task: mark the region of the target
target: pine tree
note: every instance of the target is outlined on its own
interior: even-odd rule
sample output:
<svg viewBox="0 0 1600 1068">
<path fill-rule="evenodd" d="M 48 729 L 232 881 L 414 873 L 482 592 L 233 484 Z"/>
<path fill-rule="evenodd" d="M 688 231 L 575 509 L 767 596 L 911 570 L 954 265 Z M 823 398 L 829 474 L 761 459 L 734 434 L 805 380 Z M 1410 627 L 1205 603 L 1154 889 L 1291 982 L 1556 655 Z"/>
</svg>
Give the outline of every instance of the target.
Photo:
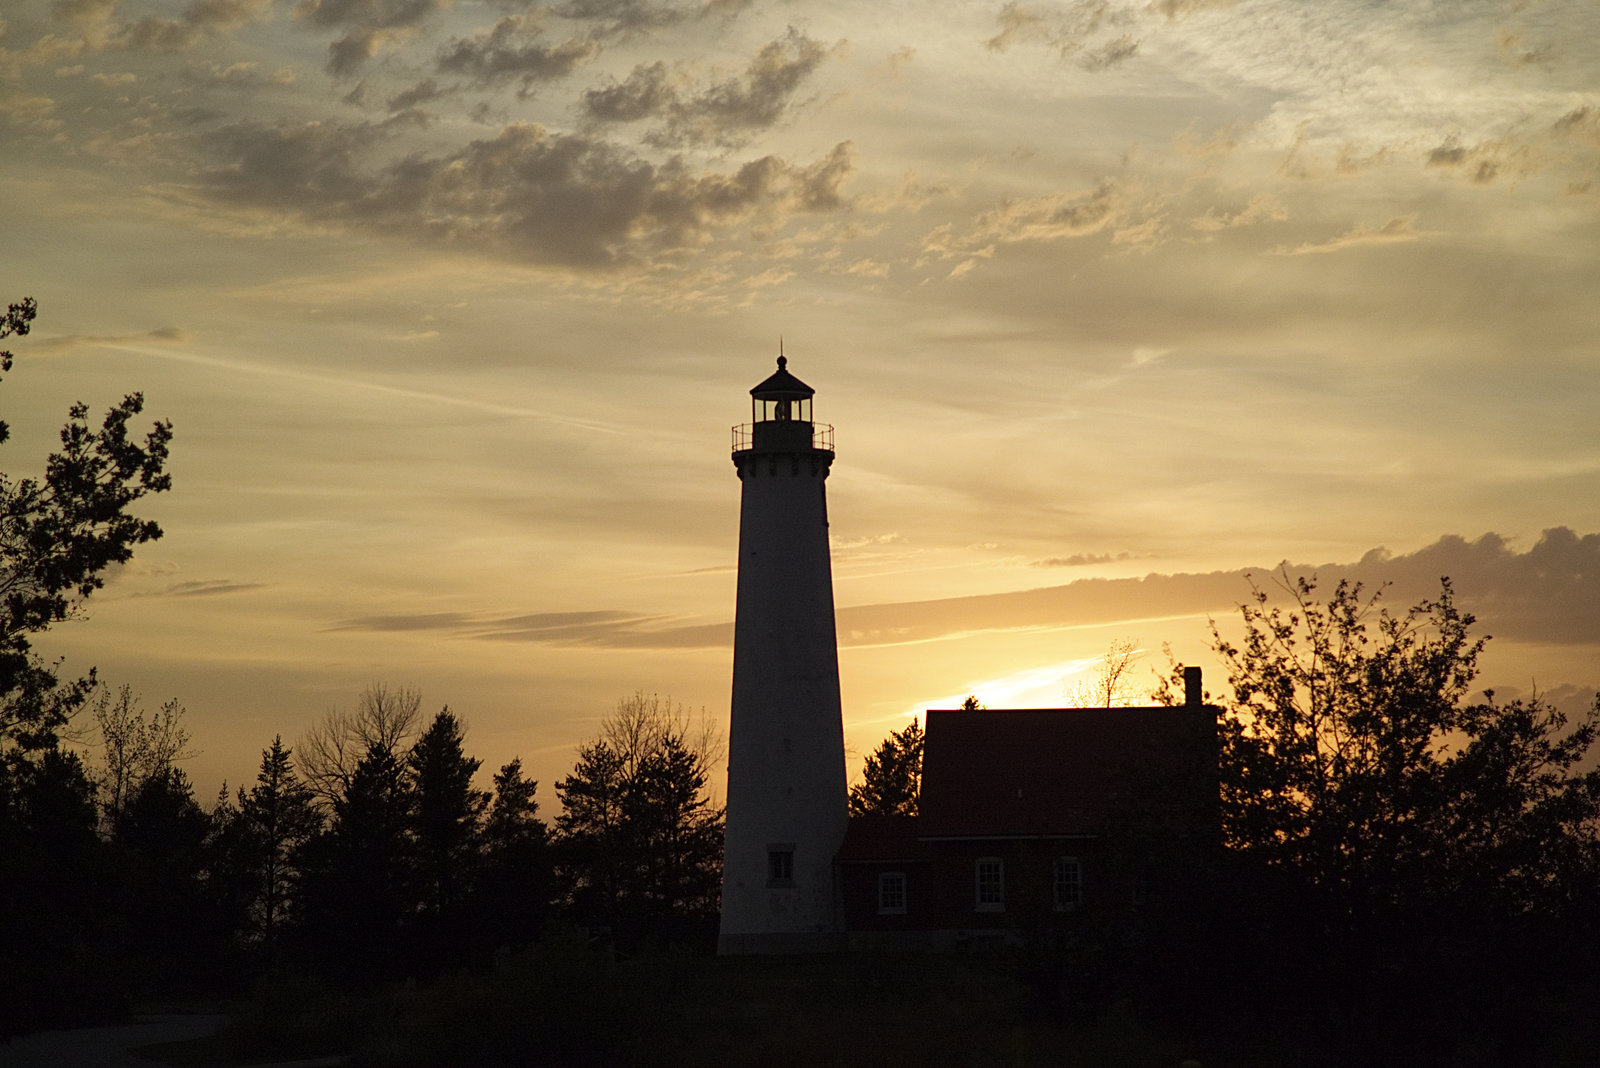
<svg viewBox="0 0 1600 1068">
<path fill-rule="evenodd" d="M 548 828 L 538 816 L 537 782 L 523 778 L 521 759 L 512 759 L 493 778 L 493 798 L 483 827 L 483 864 L 475 896 L 476 929 L 489 948 L 529 944 L 540 934 L 548 907 L 551 885 Z"/>
<path fill-rule="evenodd" d="M 256 783 L 247 793 L 241 789 L 237 813 L 239 844 L 243 851 L 243 872 L 248 881 L 249 937 L 271 950 L 293 906 L 300 874 L 298 856 L 304 844 L 322 828 L 323 821 L 309 786 L 300 780 L 294 767 L 291 750 L 278 735 L 263 752 Z"/>
<path fill-rule="evenodd" d="M 679 938 L 703 928 L 716 914 L 721 872 L 724 809 L 712 803 L 706 792 L 714 735 L 702 731 L 699 743 L 690 741 L 687 717 L 668 701 L 641 693 L 619 702 L 618 711 L 602 725 L 602 739 L 581 746 L 573 773 L 555 785 L 565 809 L 557 820 L 555 848 L 556 872 L 565 900 L 579 922 L 610 926 L 620 943 L 631 946 L 648 937 Z"/>
<path fill-rule="evenodd" d="M 482 761 L 464 755 L 464 731 L 461 721 L 445 706 L 411 748 L 406 761 L 413 807 L 412 822 L 423 908 L 436 922 L 453 914 L 476 873 L 481 851 L 481 823 L 490 795 L 471 784 Z"/>
<path fill-rule="evenodd" d="M 304 930 L 314 954 L 322 956 L 333 969 L 367 975 L 392 974 L 405 958 L 402 939 L 417 903 L 410 833 L 411 797 L 403 765 L 386 744 L 372 746 L 355 765 L 346 788 L 334 799 L 329 827 L 299 851 L 304 877 L 302 892 L 307 922 Z"/>
<path fill-rule="evenodd" d="M 866 758 L 862 782 L 851 787 L 849 795 L 849 811 L 852 816 L 875 814 L 886 815 L 917 815 L 924 745 L 924 732 L 919 720 L 914 718 L 912 724 L 901 730 L 890 734 L 873 753 Z"/>
</svg>

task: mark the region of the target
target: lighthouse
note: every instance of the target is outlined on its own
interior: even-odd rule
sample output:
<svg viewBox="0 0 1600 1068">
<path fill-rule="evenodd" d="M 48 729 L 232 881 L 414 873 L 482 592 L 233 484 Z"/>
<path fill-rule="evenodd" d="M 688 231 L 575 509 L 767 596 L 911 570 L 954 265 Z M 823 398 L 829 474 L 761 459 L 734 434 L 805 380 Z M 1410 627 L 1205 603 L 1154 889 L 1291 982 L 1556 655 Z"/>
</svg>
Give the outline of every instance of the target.
<svg viewBox="0 0 1600 1068">
<path fill-rule="evenodd" d="M 752 389 L 751 423 L 733 427 L 733 463 L 742 482 L 723 886 L 719 948 L 720 954 L 812 952 L 837 948 L 839 926 L 833 864 L 847 828 L 847 796 L 825 485 L 834 456 L 831 426 L 812 421 L 813 390 L 788 371 L 780 354 L 775 373 Z"/>
</svg>

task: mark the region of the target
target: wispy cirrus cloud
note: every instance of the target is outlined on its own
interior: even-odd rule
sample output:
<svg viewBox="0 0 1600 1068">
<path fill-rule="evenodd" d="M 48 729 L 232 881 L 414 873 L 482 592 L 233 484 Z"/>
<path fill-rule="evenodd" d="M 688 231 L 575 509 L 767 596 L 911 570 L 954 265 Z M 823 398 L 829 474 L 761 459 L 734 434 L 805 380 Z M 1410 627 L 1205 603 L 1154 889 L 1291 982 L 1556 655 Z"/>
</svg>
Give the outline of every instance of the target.
<svg viewBox="0 0 1600 1068">
<path fill-rule="evenodd" d="M 265 588 L 268 584 L 255 582 L 239 582 L 228 580 L 191 580 L 168 585 L 162 589 L 142 591 L 129 595 L 135 597 L 204 597 L 240 593 Z"/>
<path fill-rule="evenodd" d="M 685 624 L 671 617 L 614 610 L 531 613 L 508 616 L 480 615 L 458 612 L 379 615 L 350 618 L 331 625 L 326 630 L 382 633 L 437 632 L 464 639 L 531 642 L 545 645 L 620 648 L 692 648 L 725 645 L 732 641 L 732 624 Z"/>
<path fill-rule="evenodd" d="M 1308 242 L 1294 247 L 1280 246 L 1271 250 L 1272 254 L 1290 256 L 1333 253 L 1356 247 L 1402 244 L 1418 241 L 1430 235 L 1426 232 L 1415 229 L 1416 214 L 1394 217 L 1379 227 L 1369 227 L 1364 224 L 1358 224 L 1350 230 L 1321 242 Z"/>
<path fill-rule="evenodd" d="M 63 355 L 84 347 L 147 344 L 183 344 L 190 340 L 189 332 L 179 327 L 169 326 L 135 334 L 103 335 L 86 335 L 72 334 L 30 339 L 28 347 L 30 353 L 49 356 Z"/>
<path fill-rule="evenodd" d="M 1031 561 L 1028 566 L 1044 568 L 1075 567 L 1089 566 L 1124 561 L 1135 558 L 1131 552 L 1124 551 L 1115 553 L 1078 553 L 1063 557 L 1053 557 Z"/>
<path fill-rule="evenodd" d="M 996 16 L 997 33 L 982 42 L 989 51 L 1003 52 L 1017 45 L 1036 43 L 1056 51 L 1062 59 L 1073 61 L 1088 71 L 1104 70 L 1137 55 L 1139 40 L 1128 30 L 1140 20 L 1140 9 L 1106 0 L 1079 0 L 1068 5 L 1035 5 L 1008 2 Z"/>
<path fill-rule="evenodd" d="M 1312 565 L 1287 563 L 1190 574 L 1150 574 L 1140 578 L 1082 579 L 1063 585 L 975 596 L 842 607 L 836 613 L 840 645 L 863 646 L 918 643 L 989 631 L 1035 630 L 1229 612 L 1250 598 L 1252 583 L 1270 589 L 1279 574 L 1315 576 L 1325 589 L 1345 579 L 1373 589 L 1387 587 L 1385 603 L 1398 610 L 1439 593 L 1441 578 L 1449 577 L 1462 606 L 1478 615 L 1484 628 L 1503 638 L 1533 643 L 1573 644 L 1600 643 L 1600 534 L 1579 535 L 1567 528 L 1551 528 L 1528 550 L 1518 552 L 1501 536 L 1489 533 L 1473 541 L 1450 535 L 1412 553 L 1395 555 L 1376 548 L 1354 563 Z M 331 631 L 440 631 L 464 638 L 603 647 L 673 649 L 727 647 L 732 643 L 732 622 L 686 622 L 670 616 L 614 610 L 494 616 L 455 612 L 357 617 L 330 626 Z M 1044 568 L 1080 566 L 1129 559 L 1127 553 L 1078 555 L 1037 561 Z"/>
</svg>

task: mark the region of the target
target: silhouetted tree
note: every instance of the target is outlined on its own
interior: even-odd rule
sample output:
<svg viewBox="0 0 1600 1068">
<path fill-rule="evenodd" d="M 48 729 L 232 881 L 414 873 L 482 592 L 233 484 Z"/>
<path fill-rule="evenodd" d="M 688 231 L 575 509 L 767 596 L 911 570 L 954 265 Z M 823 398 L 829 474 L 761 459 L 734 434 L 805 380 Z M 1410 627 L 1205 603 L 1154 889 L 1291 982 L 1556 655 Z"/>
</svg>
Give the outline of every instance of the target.
<svg viewBox="0 0 1600 1068">
<path fill-rule="evenodd" d="M 551 892 L 550 862 L 547 825 L 538 818 L 537 782 L 524 779 L 520 758 L 505 764 L 493 778 L 494 791 L 483 829 L 483 863 L 475 897 L 476 927 L 489 948 L 524 945 L 534 940 L 542 928 Z"/>
<path fill-rule="evenodd" d="M 463 928 L 463 902 L 479 873 L 482 845 L 482 821 L 489 795 L 471 784 L 482 761 L 464 754 L 464 730 L 461 721 L 447 707 L 438 713 L 410 750 L 406 760 L 412 808 L 411 823 L 421 909 L 422 944 L 433 967 L 441 966 L 448 957 L 459 957 L 467 936 Z"/>
<path fill-rule="evenodd" d="M 139 708 L 139 697 L 125 684 L 113 695 L 108 688 L 101 688 L 92 704 L 92 711 L 101 739 L 103 766 L 100 770 L 99 781 L 104 823 L 109 832 L 114 834 L 130 796 L 143 782 L 163 775 L 188 755 L 188 731 L 181 723 L 185 710 L 176 700 L 167 701 L 147 719 Z"/>
<path fill-rule="evenodd" d="M 303 932 L 310 940 L 310 950 L 337 970 L 373 976 L 393 972 L 402 961 L 404 927 L 416 910 L 415 867 L 409 834 L 412 798 L 402 762 L 381 742 L 369 748 L 352 770 L 347 788 L 333 802 L 329 828 L 309 842 L 299 856 L 305 875 L 301 893 L 307 919 Z"/>
<path fill-rule="evenodd" d="M 164 472 L 171 435 L 171 423 L 156 422 L 142 443 L 129 436 L 129 424 L 143 409 L 143 395 L 133 392 L 107 412 L 98 430 L 90 428 L 87 405 L 72 404 L 61 436 L 62 449 L 48 457 L 44 479 L 0 477 L 0 740 L 9 752 L 51 748 L 60 729 L 81 706 L 93 687 L 93 674 L 63 683 L 58 676 L 59 663 L 46 663 L 31 652 L 30 636 L 72 616 L 102 583 L 105 568 L 131 559 L 134 546 L 161 537 L 158 524 L 132 516 L 128 509 L 146 494 L 168 490 L 171 478 Z M 0 339 L 27 334 L 37 311 L 34 300 L 10 305 L 0 323 Z M 0 351 L 0 371 L 10 371 L 13 356 Z M 0 443 L 9 438 L 9 426 L 0 420 Z"/>
<path fill-rule="evenodd" d="M 112 870 L 97 831 L 98 817 L 94 786 L 77 755 L 52 747 L 33 751 L 23 760 L 15 752 L 4 754 L 0 786 L 0 1006 L 0 1039 L 40 1028 L 65 1025 L 102 1016 L 116 1010 L 124 999 L 112 912 L 117 903 Z"/>
<path fill-rule="evenodd" d="M 1230 642 L 1213 627 L 1213 646 L 1229 672 L 1219 717 L 1222 828 L 1244 882 L 1230 896 L 1251 902 L 1234 953 L 1257 944 L 1270 973 L 1314 963 L 1296 997 L 1343 1005 L 1350 1013 L 1370 1017 L 1376 1005 L 1409 1005 L 1454 1003 L 1501 987 L 1494 983 L 1439 993 L 1455 976 L 1505 977 L 1515 966 L 1501 957 L 1506 930 L 1573 913 L 1571 903 L 1593 895 L 1600 847 L 1600 771 L 1587 770 L 1600 726 L 1600 699 L 1575 726 L 1537 696 L 1525 701 L 1467 700 L 1485 639 L 1471 637 L 1472 616 L 1457 608 L 1448 579 L 1439 596 L 1392 615 L 1358 585 L 1341 582 L 1324 604 L 1315 597 L 1315 581 L 1283 575 L 1288 608 L 1275 607 L 1261 588 L 1242 609 L 1244 637 Z M 1181 700 L 1181 672 L 1175 668 L 1162 693 L 1168 702 Z"/>
<path fill-rule="evenodd" d="M 290 748 L 283 745 L 281 736 L 275 736 L 270 746 L 264 750 L 256 782 L 248 792 L 240 788 L 237 808 L 230 814 L 232 827 L 221 832 L 226 835 L 233 866 L 242 883 L 247 941 L 263 945 L 270 955 L 294 902 L 300 877 L 299 852 L 321 829 L 323 822 L 309 787 L 297 777 Z"/>
<path fill-rule="evenodd" d="M 1466 701 L 1485 640 L 1469 636 L 1474 617 L 1457 609 L 1448 579 L 1438 596 L 1393 616 L 1357 584 L 1341 582 L 1326 605 L 1315 600 L 1313 580 L 1284 578 L 1292 608 L 1273 607 L 1262 589 L 1242 609 L 1245 633 L 1237 645 L 1213 630 L 1213 646 L 1228 668 L 1230 695 L 1220 719 L 1223 815 L 1225 840 L 1270 864 L 1291 868 L 1353 909 L 1361 899 L 1393 901 L 1402 893 L 1423 891 L 1445 873 L 1451 886 L 1483 850 L 1498 851 L 1515 839 L 1530 842 L 1525 857 L 1501 856 L 1499 888 L 1517 898 L 1516 885 L 1546 885 L 1567 864 L 1581 864 L 1596 839 L 1600 773 L 1579 770 L 1600 729 L 1600 710 L 1592 709 L 1575 728 L 1539 698 L 1505 704 Z M 1168 681 L 1168 699 L 1175 699 L 1178 679 Z"/>
<path fill-rule="evenodd" d="M 556 821 L 557 849 L 557 871 L 564 897 L 575 914 L 591 924 L 616 926 L 628 887 L 624 796 L 628 787 L 625 760 L 603 740 L 580 746 L 576 765 L 569 776 L 557 782 L 555 788 L 564 808 Z"/>
<path fill-rule="evenodd" d="M 421 696 L 417 689 L 409 686 L 391 687 L 385 683 L 371 683 L 363 690 L 354 713 L 333 710 L 301 739 L 298 747 L 300 775 L 324 805 L 330 806 L 347 793 L 356 768 L 369 751 L 380 746 L 396 755 L 404 753 L 416 728 L 420 714 Z"/>
<path fill-rule="evenodd" d="M 209 818 L 196 802 L 189 781 L 180 769 L 168 768 L 142 780 L 128 796 L 112 842 L 120 871 L 118 891 L 130 957 L 135 964 L 129 983 L 142 997 L 211 980 L 227 933 L 205 884 L 206 846 L 211 827 Z"/>
<path fill-rule="evenodd" d="M 1067 707 L 1112 707 L 1128 703 L 1133 694 L 1131 672 L 1133 664 L 1143 655 L 1136 639 L 1120 638 L 1112 640 L 1106 653 L 1099 658 L 1094 677 L 1068 690 L 1063 697 Z"/>
<path fill-rule="evenodd" d="M 47 458 L 43 479 L 0 476 L 0 859 L 0 1021 L 0 1033 L 69 1021 L 107 1006 L 114 969 L 108 941 L 108 870 L 95 831 L 94 787 L 79 759 L 58 749 L 59 733 L 94 690 L 94 672 L 63 681 L 59 662 L 46 662 L 32 652 L 31 637 L 79 613 L 111 565 L 128 561 L 135 546 L 161 536 L 159 525 L 132 515 L 130 509 L 144 494 L 165 491 L 170 423 L 156 422 L 142 442 L 129 434 L 129 424 L 142 411 L 143 397 L 134 392 L 106 413 L 98 429 L 91 428 L 85 404 L 71 405 L 58 450 Z M 30 297 L 8 306 L 0 321 L 0 339 L 28 334 L 38 309 Z M 13 353 L 0 350 L 0 373 L 12 369 Z M 0 420 L 0 443 L 9 438 L 9 426 Z"/>
<path fill-rule="evenodd" d="M 707 729 L 691 741 L 686 714 L 668 700 L 640 693 L 619 702 L 617 711 L 602 724 L 602 739 L 581 746 L 575 771 L 555 786 L 565 809 L 557 819 L 555 864 L 565 899 L 580 922 L 610 926 L 621 942 L 631 944 L 650 935 L 672 938 L 715 915 L 720 876 L 723 811 L 705 795 L 711 752 L 715 752 L 715 735 Z"/>
<path fill-rule="evenodd" d="M 706 794 L 707 776 L 701 760 L 676 735 L 669 735 L 640 761 L 623 797 L 623 810 L 632 849 L 637 850 L 640 904 L 646 923 L 659 930 L 669 930 L 675 917 L 715 917 L 719 906 L 724 810 L 712 806 Z"/>
<path fill-rule="evenodd" d="M 849 792 L 849 810 L 851 815 L 916 815 L 918 810 L 924 743 L 924 731 L 917 717 L 911 724 L 899 731 L 892 732 L 865 761 L 862 781 L 852 786 Z M 976 698 L 968 699 L 976 706 Z"/>
</svg>

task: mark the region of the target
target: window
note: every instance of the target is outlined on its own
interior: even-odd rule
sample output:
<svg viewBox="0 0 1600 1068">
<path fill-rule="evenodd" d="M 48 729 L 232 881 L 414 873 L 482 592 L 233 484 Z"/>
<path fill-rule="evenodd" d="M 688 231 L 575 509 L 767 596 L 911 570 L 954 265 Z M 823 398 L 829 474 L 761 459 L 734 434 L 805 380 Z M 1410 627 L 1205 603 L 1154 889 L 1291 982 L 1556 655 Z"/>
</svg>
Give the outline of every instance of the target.
<svg viewBox="0 0 1600 1068">
<path fill-rule="evenodd" d="M 975 864 L 976 887 L 976 911 L 998 912 L 1004 911 L 1004 880 L 1003 861 L 997 857 L 979 858 Z"/>
<path fill-rule="evenodd" d="M 768 846 L 768 873 L 767 886 L 772 887 L 790 887 L 794 885 L 794 848 L 792 844 Z"/>
<path fill-rule="evenodd" d="M 1081 906 L 1083 898 L 1083 880 L 1081 862 L 1077 857 L 1057 857 L 1054 863 L 1053 897 L 1055 910 L 1060 911 L 1071 911 Z"/>
<path fill-rule="evenodd" d="M 883 872 L 878 876 L 878 914 L 906 914 L 907 884 L 905 872 Z"/>
</svg>

